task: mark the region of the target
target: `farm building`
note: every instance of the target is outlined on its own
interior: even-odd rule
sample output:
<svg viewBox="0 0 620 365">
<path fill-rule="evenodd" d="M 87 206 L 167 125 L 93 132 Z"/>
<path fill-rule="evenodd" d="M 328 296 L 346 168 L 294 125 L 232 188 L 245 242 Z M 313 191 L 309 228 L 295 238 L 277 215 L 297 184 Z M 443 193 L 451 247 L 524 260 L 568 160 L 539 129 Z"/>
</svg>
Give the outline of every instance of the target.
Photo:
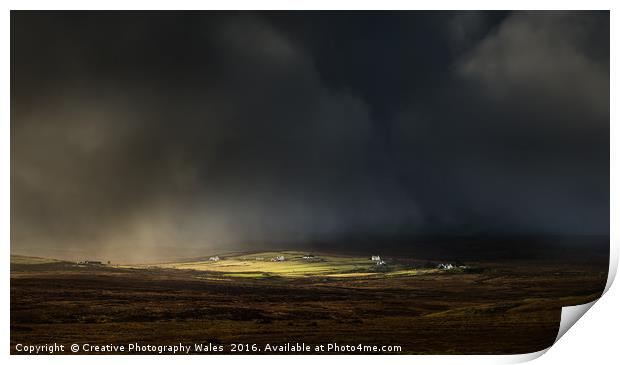
<svg viewBox="0 0 620 365">
<path fill-rule="evenodd" d="M 457 267 L 449 263 L 447 264 L 440 263 L 437 267 L 438 269 L 447 270 L 455 269 Z"/>
<path fill-rule="evenodd" d="M 381 261 L 381 257 L 378 255 L 372 255 L 371 258 L 372 261 Z"/>
<path fill-rule="evenodd" d="M 271 259 L 272 262 L 280 262 L 285 261 L 285 257 L 281 255 L 279 256 L 277 256 Z"/>
<path fill-rule="evenodd" d="M 84 260 L 86 261 L 81 261 L 77 262 L 77 265 L 102 265 L 104 264 L 100 261 L 88 260 Z"/>
<path fill-rule="evenodd" d="M 221 260 L 220 259 L 219 256 L 213 256 L 209 258 L 209 262 L 210 261 L 216 262 Z"/>
<path fill-rule="evenodd" d="M 301 258 L 308 260 L 311 260 L 315 258 L 315 256 L 311 254 L 307 254 L 309 255 L 305 255 Z"/>
</svg>

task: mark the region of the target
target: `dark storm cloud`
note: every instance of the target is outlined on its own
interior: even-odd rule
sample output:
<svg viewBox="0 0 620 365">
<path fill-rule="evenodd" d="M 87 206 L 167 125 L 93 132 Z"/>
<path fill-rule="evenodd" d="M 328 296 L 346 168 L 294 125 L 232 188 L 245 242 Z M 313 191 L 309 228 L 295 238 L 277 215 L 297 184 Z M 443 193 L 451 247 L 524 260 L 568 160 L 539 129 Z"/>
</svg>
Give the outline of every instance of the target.
<svg viewBox="0 0 620 365">
<path fill-rule="evenodd" d="M 12 18 L 12 138 L 11 190 L 12 244 L 13 250 L 73 255 L 83 252 L 118 258 L 156 256 L 169 247 L 180 257 L 183 250 L 229 249 L 267 246 L 306 247 L 315 241 L 362 234 L 383 235 L 521 233 L 606 233 L 608 229 L 609 27 L 607 13 L 253 13 L 13 13 Z"/>
<path fill-rule="evenodd" d="M 546 123 L 561 122 L 578 122 L 577 128 L 589 128 L 592 122 L 608 122 L 609 112 L 609 55 L 608 50 L 609 40 L 608 27 L 603 26 L 609 19 L 601 14 L 590 14 L 559 12 L 517 12 L 505 20 L 495 31 L 481 42 L 459 65 L 459 74 L 470 80 L 477 80 L 483 87 L 483 91 L 497 102 L 508 103 L 517 98 L 530 109 L 548 109 L 552 113 L 554 108 L 561 108 L 570 113 L 558 113 L 563 118 L 547 118 Z M 579 112 L 579 116 L 575 119 L 571 112 Z M 583 121 L 583 117 L 594 120 L 588 122 Z"/>
<path fill-rule="evenodd" d="M 77 247 L 118 249 L 119 245 L 129 245 L 133 249 L 180 245 L 210 247 L 266 240 L 303 242 L 314 237 L 356 229 L 373 231 L 413 221 L 418 207 L 406 200 L 391 178 L 373 174 L 366 164 L 373 151 L 371 125 L 366 104 L 347 91 L 327 89 L 323 84 L 309 56 L 257 15 L 233 15 L 208 26 L 201 39 L 213 54 L 204 69 L 175 70 L 180 81 L 168 73 L 163 82 L 152 85 L 137 69 L 137 77 L 124 76 L 122 80 L 103 80 L 92 69 L 85 72 L 86 80 L 64 88 L 59 95 L 46 95 L 50 102 L 16 116 L 13 133 L 13 195 L 18 203 L 13 205 L 14 242 L 55 245 L 58 241 Z M 44 225 L 32 227 L 34 221 L 41 220 Z"/>
<path fill-rule="evenodd" d="M 395 134 L 403 155 L 425 154 L 414 170 L 408 170 L 403 174 L 413 185 L 417 176 L 423 176 L 429 183 L 421 183 L 417 190 L 421 196 L 434 196 L 423 204 L 446 230 L 562 233 L 567 234 L 602 234 L 609 230 L 609 90 L 608 17 L 605 13 L 539 12 L 515 12 L 454 61 L 452 68 L 455 77 L 436 91 L 431 104 L 409 109 L 402 113 Z"/>
<path fill-rule="evenodd" d="M 447 20 L 447 25 L 445 29 L 446 35 L 452 44 L 452 47 L 457 53 L 468 49 L 482 38 L 489 29 L 491 24 L 491 20 L 487 13 L 476 11 L 463 11 L 451 13 Z"/>
</svg>

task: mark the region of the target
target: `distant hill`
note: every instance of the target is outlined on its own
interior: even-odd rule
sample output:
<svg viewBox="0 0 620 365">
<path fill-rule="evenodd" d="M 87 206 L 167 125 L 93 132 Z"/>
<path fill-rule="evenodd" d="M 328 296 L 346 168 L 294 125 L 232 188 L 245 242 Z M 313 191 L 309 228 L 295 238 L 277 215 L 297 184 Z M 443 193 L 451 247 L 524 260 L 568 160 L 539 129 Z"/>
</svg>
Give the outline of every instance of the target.
<svg viewBox="0 0 620 365">
<path fill-rule="evenodd" d="M 31 265 L 42 264 L 59 263 L 68 262 L 66 261 L 48 258 L 36 257 L 32 256 L 14 255 L 10 255 L 10 263 L 18 265 Z"/>
</svg>

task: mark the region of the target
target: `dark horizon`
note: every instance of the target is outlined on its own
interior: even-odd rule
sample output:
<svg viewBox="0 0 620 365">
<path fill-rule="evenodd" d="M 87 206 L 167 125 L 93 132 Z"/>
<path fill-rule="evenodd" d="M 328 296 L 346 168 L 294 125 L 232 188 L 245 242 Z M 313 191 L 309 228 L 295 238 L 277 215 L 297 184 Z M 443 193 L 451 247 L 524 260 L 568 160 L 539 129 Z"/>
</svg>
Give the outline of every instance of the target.
<svg viewBox="0 0 620 365">
<path fill-rule="evenodd" d="M 609 240 L 609 11 L 447 11 L 155 12 L 11 11 L 11 252 L 38 252 L 47 257 L 59 252 L 118 259 L 164 254 L 172 246 L 177 252 L 281 248 L 307 250 L 376 251 L 378 246 L 397 252 L 441 252 L 459 254 L 478 244 L 485 250 L 536 255 L 534 248 L 588 246 L 599 249 Z"/>
</svg>

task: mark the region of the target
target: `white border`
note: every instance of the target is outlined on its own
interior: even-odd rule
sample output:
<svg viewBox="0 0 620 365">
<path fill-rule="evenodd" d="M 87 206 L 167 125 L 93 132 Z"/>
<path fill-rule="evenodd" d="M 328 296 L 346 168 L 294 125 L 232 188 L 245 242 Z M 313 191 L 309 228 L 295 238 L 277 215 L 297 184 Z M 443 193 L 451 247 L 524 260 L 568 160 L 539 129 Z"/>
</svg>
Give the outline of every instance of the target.
<svg viewBox="0 0 620 365">
<path fill-rule="evenodd" d="M 388 355 L 368 356 L 358 355 L 348 356 L 310 355 L 294 356 L 240 356 L 222 355 L 173 357 L 169 356 L 144 356 L 124 355 L 111 357 L 101 356 L 89 356 L 87 360 L 81 356 L 9 356 L 10 331 L 9 324 L 9 303 L 10 281 L 9 277 L 10 233 L 10 58 L 6 56 L 2 58 L 4 71 L 1 76 L 4 85 L 2 103 L 5 116 L 2 121 L 0 169 L 2 174 L 1 198 L 2 203 L 0 227 L 6 244 L 6 255 L 2 263 L 5 273 L 1 280 L 4 297 L 2 303 L 2 341 L 7 346 L 4 360 L 16 363 L 30 363 L 36 361 L 61 364 L 108 364 L 110 360 L 123 362 L 158 363 L 179 362 L 199 363 L 224 361 L 234 363 L 289 364 L 291 360 L 301 365 L 322 362 L 339 362 L 354 361 L 361 364 L 388 362 L 392 364 L 409 364 L 413 361 L 436 364 L 460 362 L 473 364 L 508 363 L 528 361 L 547 353 L 547 349 L 533 354 L 490 356 L 439 355 L 419 356 L 412 355 L 398 356 Z M 505 1 L 439 1 L 415 2 L 400 0 L 363 1 L 321 0 L 293 2 L 282 0 L 208 2 L 186 0 L 164 1 L 159 0 L 147 1 L 119 0 L 95 1 L 40 1 L 7 1 L 8 6 L 2 16 L 2 49 L 10 50 L 10 9 L 21 10 L 78 9 L 121 9 L 125 10 L 144 9 L 172 10 L 197 9 L 225 10 L 230 9 L 291 9 L 295 10 L 330 9 L 384 9 L 454 10 L 473 9 L 523 10 L 528 9 L 544 10 L 553 9 L 611 9 L 611 101 L 617 94 L 613 88 L 619 84 L 614 62 L 618 59 L 614 40 L 619 40 L 615 2 L 602 0 L 580 1 L 573 0 L 552 2 L 539 0 Z M 589 323 L 576 323 L 582 333 L 566 336 L 546 355 L 540 359 L 538 363 L 581 363 L 596 358 L 609 360 L 616 357 L 614 335 L 619 327 L 618 317 L 614 310 L 620 303 L 617 291 L 611 290 L 601 298 L 593 313 L 586 314 Z M 614 143 L 619 141 L 616 104 L 611 103 L 611 241 L 610 272 L 606 292 L 610 287 L 618 267 L 618 223 L 617 214 L 620 201 L 618 195 L 614 193 L 614 187 L 619 186 L 618 167 L 620 152 Z M 596 354 L 590 354 L 590 349 L 597 349 Z"/>
</svg>

